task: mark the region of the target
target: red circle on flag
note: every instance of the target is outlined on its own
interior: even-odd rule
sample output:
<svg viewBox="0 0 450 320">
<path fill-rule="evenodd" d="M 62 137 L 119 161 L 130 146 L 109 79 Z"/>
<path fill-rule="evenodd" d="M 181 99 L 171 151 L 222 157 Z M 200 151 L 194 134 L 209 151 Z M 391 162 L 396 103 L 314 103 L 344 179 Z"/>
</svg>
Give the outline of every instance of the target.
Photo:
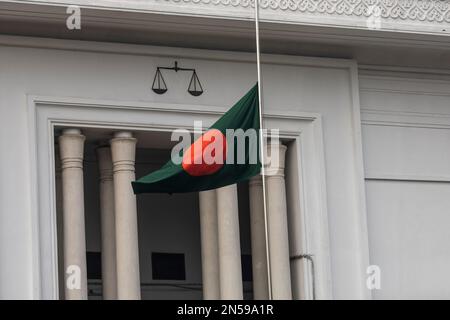
<svg viewBox="0 0 450 320">
<path fill-rule="evenodd" d="M 182 163 L 182 167 L 190 176 L 201 176 L 213 174 L 222 168 L 225 162 L 227 146 L 226 139 L 222 132 L 217 129 L 211 129 L 206 132 L 191 145 L 186 151 L 183 156 Z"/>
</svg>

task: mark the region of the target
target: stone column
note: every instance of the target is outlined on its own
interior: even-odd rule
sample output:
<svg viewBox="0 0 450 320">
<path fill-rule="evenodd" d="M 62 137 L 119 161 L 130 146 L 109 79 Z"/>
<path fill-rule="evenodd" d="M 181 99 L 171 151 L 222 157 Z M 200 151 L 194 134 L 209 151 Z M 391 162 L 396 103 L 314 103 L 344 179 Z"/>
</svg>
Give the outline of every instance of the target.
<svg viewBox="0 0 450 320">
<path fill-rule="evenodd" d="M 249 181 L 250 218 L 251 232 L 252 265 L 253 277 L 253 296 L 255 300 L 266 300 L 269 298 L 268 285 L 268 278 L 266 246 L 265 228 L 262 181 L 261 176 L 256 176 Z"/>
<path fill-rule="evenodd" d="M 217 209 L 217 205 L 216 190 L 205 191 L 199 192 L 200 221 L 201 229 L 201 250 L 202 262 L 203 296 L 204 300 L 216 300 L 220 298 L 219 258 L 218 245 L 218 232 Z"/>
<path fill-rule="evenodd" d="M 287 147 L 279 143 L 269 142 L 268 147 L 268 156 L 272 159 L 266 169 L 266 182 L 267 204 L 268 226 L 269 248 L 272 296 L 276 300 L 281 299 L 288 300 L 292 299 L 289 252 L 287 216 L 286 191 L 284 175 L 285 159 L 285 154 Z M 278 158 L 278 162 L 273 160 Z"/>
<path fill-rule="evenodd" d="M 113 167 L 114 193 L 116 233 L 117 284 L 117 295 L 118 299 L 125 299 L 136 300 L 140 299 L 140 284 L 139 263 L 138 240 L 137 213 L 136 197 L 133 192 L 131 182 L 135 180 L 135 158 L 136 140 L 130 132 L 117 132 L 114 136 L 110 143 L 111 147 Z"/>
<path fill-rule="evenodd" d="M 77 299 L 87 299 L 86 247 L 85 234 L 84 199 L 83 172 L 83 166 L 84 144 L 85 138 L 79 129 L 65 129 L 59 138 L 59 142 L 62 176 L 62 188 L 64 239 L 64 259 L 65 281 L 65 298 L 70 300 Z"/>
<path fill-rule="evenodd" d="M 109 300 L 117 299 L 117 281 L 116 258 L 116 248 L 114 200 L 113 166 L 112 163 L 111 150 L 109 146 L 102 146 L 97 149 L 97 154 L 99 169 L 100 211 L 101 221 L 101 250 L 102 272 L 102 280 L 103 300 Z"/>
<path fill-rule="evenodd" d="M 216 189 L 217 195 L 218 233 L 219 255 L 220 289 L 220 298 L 226 300 L 239 300 L 243 299 L 243 289 L 241 263 L 240 236 L 239 231 L 238 203 L 237 188 L 237 184 Z"/>
</svg>

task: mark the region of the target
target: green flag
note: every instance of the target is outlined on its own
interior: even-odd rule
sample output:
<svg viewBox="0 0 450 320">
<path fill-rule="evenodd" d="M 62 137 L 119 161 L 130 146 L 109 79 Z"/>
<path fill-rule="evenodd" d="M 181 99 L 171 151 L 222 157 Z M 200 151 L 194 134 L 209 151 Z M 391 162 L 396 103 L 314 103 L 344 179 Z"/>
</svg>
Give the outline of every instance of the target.
<svg viewBox="0 0 450 320">
<path fill-rule="evenodd" d="M 147 175 L 132 183 L 134 194 L 145 193 L 176 193 L 202 191 L 218 188 L 246 180 L 260 173 L 261 165 L 259 157 L 259 131 L 260 127 L 257 84 L 188 148 L 184 148 L 180 153 L 180 163 L 175 163 L 172 159 L 160 169 Z"/>
</svg>

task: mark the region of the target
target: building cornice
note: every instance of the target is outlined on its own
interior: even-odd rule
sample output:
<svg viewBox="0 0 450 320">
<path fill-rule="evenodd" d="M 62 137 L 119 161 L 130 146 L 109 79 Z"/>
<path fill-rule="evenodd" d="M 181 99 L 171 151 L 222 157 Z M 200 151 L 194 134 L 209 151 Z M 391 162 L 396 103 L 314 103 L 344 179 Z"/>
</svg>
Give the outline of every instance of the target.
<svg viewBox="0 0 450 320">
<path fill-rule="evenodd" d="M 331 27 L 425 34 L 450 35 L 450 0 L 260 0 L 260 11 L 261 21 L 282 24 L 294 24 Z M 38 0 L 24 0 L 18 1 L 0 0 L 0 2 L 9 3 L 61 6 L 78 5 L 84 8 L 147 13 L 155 13 L 169 15 L 180 15 L 198 17 L 212 17 L 224 19 L 247 20 L 253 19 L 254 13 L 254 0 L 148 0 L 144 1 L 132 0 L 51 0 L 44 1 Z"/>
<path fill-rule="evenodd" d="M 380 8 L 380 18 L 396 20 L 407 20 L 421 22 L 450 22 L 450 0 L 260 0 L 260 6 L 262 10 L 268 10 L 276 12 L 293 12 L 323 16 L 364 17 L 369 17 L 373 15 L 372 8 Z M 254 7 L 254 1 L 250 0 L 162 0 L 170 3 L 198 5 L 229 7 L 234 7 L 245 9 Z"/>
<path fill-rule="evenodd" d="M 83 5 L 81 11 L 81 30 L 69 30 L 66 26 L 67 15 L 66 7 L 70 2 L 65 0 L 44 2 L 35 0 L 9 1 L 0 1 L 0 13 L 1 33 L 10 35 L 106 42 L 209 49 L 227 51 L 253 52 L 255 31 L 251 3 L 246 7 L 229 5 L 228 9 L 221 1 L 239 4 L 239 0 L 212 0 L 218 4 L 211 4 L 200 2 L 209 0 L 164 0 L 126 1 L 136 4 L 136 9 L 113 7 L 113 2 L 117 5 L 125 1 L 101 0 L 69 0 Z M 362 18 L 360 28 L 353 17 L 344 16 L 338 19 L 329 15 L 329 25 L 325 25 L 325 18 L 317 19 L 302 23 L 289 21 L 289 17 L 306 19 L 307 16 L 297 12 L 279 11 L 283 9 L 261 9 L 263 20 L 259 26 L 263 52 L 288 55 L 316 56 L 338 58 L 350 58 L 366 65 L 443 69 L 449 70 L 449 50 L 448 31 L 434 32 L 432 30 L 447 30 L 448 22 L 420 22 L 420 28 L 410 32 L 403 31 L 400 27 L 409 28 L 412 24 L 406 25 L 394 24 L 389 31 L 383 22 L 381 30 L 369 30 Z M 368 1 L 398 1 L 396 0 L 364 0 Z M 346 22 L 353 27 L 346 27 L 342 21 Z M 284 19 L 277 22 L 269 22 L 277 19 Z M 426 29 L 427 24 L 434 28 Z"/>
</svg>

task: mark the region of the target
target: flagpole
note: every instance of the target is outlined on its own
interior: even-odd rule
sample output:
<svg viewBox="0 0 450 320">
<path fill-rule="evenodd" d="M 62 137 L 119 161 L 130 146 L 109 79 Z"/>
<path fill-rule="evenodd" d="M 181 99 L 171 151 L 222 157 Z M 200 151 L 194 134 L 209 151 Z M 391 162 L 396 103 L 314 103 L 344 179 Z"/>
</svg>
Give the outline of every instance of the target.
<svg viewBox="0 0 450 320">
<path fill-rule="evenodd" d="M 268 293 L 268 297 L 271 301 L 272 297 L 271 272 L 270 261 L 270 256 L 268 238 L 268 222 L 267 209 L 266 192 L 265 169 L 264 147 L 263 126 L 263 87 L 261 79 L 261 71 L 260 50 L 259 27 L 259 0 L 254 0 L 255 10 L 255 22 L 256 44 L 257 68 L 258 92 L 259 117 L 260 125 L 259 135 L 260 143 L 260 152 L 261 172 L 263 195 L 264 226 L 265 230 L 265 240 L 267 268 Z"/>
</svg>

